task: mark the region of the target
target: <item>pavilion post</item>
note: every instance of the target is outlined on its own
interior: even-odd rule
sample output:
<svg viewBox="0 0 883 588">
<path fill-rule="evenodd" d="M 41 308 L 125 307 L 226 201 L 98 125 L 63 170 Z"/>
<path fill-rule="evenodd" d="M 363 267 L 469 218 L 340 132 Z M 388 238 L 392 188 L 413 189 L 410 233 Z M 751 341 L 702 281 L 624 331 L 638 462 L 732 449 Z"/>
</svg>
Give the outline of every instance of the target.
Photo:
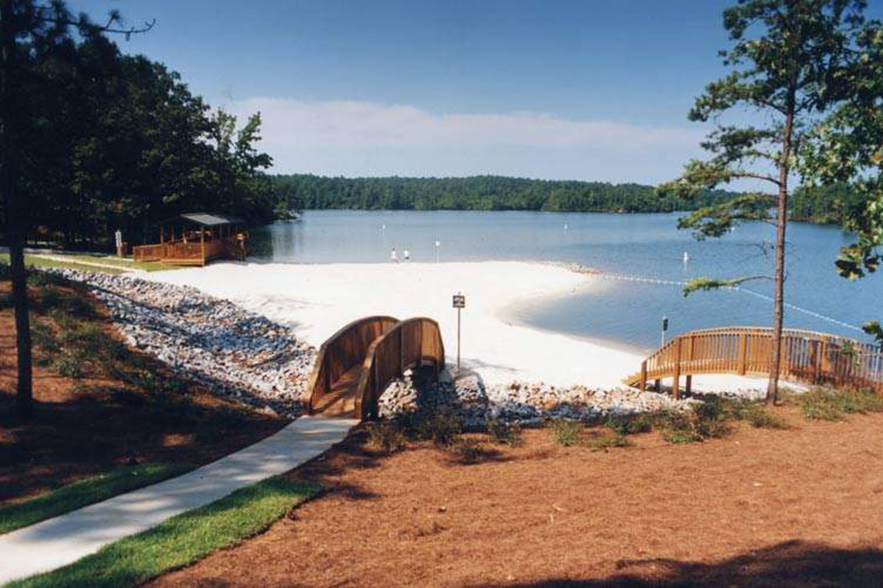
<svg viewBox="0 0 883 588">
<path fill-rule="evenodd" d="M 204 266 L 205 262 L 205 227 L 201 225 L 200 229 L 200 233 L 201 255 L 201 262 Z"/>
</svg>

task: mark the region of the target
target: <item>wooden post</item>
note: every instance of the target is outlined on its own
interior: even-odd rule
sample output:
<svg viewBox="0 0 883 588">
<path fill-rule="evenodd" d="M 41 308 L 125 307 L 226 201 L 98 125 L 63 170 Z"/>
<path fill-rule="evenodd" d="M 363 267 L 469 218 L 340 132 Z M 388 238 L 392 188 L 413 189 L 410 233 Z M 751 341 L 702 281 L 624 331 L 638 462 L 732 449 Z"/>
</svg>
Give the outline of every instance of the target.
<svg viewBox="0 0 883 588">
<path fill-rule="evenodd" d="M 204 266 L 205 262 L 205 230 L 204 226 L 200 226 L 200 233 L 201 255 L 201 262 Z"/>
<path fill-rule="evenodd" d="M 654 387 L 655 385 L 656 392 L 661 392 L 661 379 L 657 379 L 655 380 L 654 381 Z"/>
<path fill-rule="evenodd" d="M 687 376 L 686 374 L 686 395 L 690 395 L 692 391 L 692 375 L 688 374 Z"/>
<path fill-rule="evenodd" d="M 741 333 L 739 341 L 739 360 L 738 369 L 739 375 L 745 375 L 747 370 L 747 364 L 746 360 L 747 350 L 747 336 L 745 333 Z"/>
<path fill-rule="evenodd" d="M 675 368 L 672 387 L 672 393 L 675 399 L 680 399 L 680 394 L 679 384 L 681 369 L 682 338 L 678 337 L 675 344 Z"/>
<path fill-rule="evenodd" d="M 398 329 L 399 349 L 399 376 L 403 378 L 404 372 L 404 366 L 405 362 L 404 355 L 404 336 L 403 328 L 399 327 Z"/>
<path fill-rule="evenodd" d="M 641 365 L 641 377 L 640 388 L 641 392 L 646 392 L 647 374 L 647 362 L 648 361 L 644 360 Z"/>
<path fill-rule="evenodd" d="M 162 225 L 160 228 L 161 233 L 160 238 L 160 244 L 163 245 L 164 243 L 164 228 Z"/>
</svg>

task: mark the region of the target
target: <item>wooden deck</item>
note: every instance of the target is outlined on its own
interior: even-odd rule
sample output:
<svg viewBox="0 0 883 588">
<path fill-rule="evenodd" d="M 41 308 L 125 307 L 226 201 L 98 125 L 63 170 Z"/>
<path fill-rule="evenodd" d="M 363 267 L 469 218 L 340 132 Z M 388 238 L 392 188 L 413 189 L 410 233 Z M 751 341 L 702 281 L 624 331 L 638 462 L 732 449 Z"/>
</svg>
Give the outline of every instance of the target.
<svg viewBox="0 0 883 588">
<path fill-rule="evenodd" d="M 203 243 L 199 242 L 168 242 L 160 244 L 145 245 L 133 247 L 133 260 L 137 262 L 161 262 L 176 265 L 189 265 L 201 267 L 214 260 L 221 259 L 233 259 L 240 260 L 244 259 L 244 253 L 234 238 L 212 239 Z"/>
<path fill-rule="evenodd" d="M 377 417 L 379 398 L 388 384 L 407 369 L 429 365 L 434 366 L 437 374 L 445 365 L 444 348 L 438 324 L 430 318 L 415 318 L 403 321 L 386 316 L 375 316 L 357 320 L 341 329 L 321 346 L 310 380 L 309 413 L 331 417 L 343 417 L 364 419 Z"/>
<path fill-rule="evenodd" d="M 677 398 L 680 394 L 681 375 L 686 377 L 686 392 L 691 392 L 692 376 L 704 374 L 729 374 L 749 376 L 768 376 L 772 353 L 772 329 L 745 326 L 691 331 L 677 336 L 642 362 L 641 371 L 624 379 L 627 385 L 645 390 L 649 381 L 656 381 L 658 389 L 660 381 L 671 377 L 673 393 Z M 780 372 L 781 379 L 814 384 L 852 385 L 870 388 L 883 394 L 883 351 L 880 347 L 833 335 L 801 330 L 786 329 L 783 333 Z"/>
</svg>

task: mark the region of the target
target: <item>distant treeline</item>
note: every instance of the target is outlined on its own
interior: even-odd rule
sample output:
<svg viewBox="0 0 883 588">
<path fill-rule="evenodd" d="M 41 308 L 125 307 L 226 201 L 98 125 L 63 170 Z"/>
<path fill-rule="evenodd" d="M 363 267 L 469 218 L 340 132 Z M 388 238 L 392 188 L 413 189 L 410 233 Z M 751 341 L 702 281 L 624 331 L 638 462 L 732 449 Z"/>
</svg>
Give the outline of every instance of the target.
<svg viewBox="0 0 883 588">
<path fill-rule="evenodd" d="M 666 212 L 691 209 L 720 201 L 734 194 L 723 191 L 709 191 L 689 201 L 657 196 L 652 186 L 631 183 L 613 184 L 602 182 L 540 180 L 497 176 L 479 176 L 459 178 L 418 178 L 396 177 L 348 178 L 298 174 L 270 176 L 280 209 L 447 210 L 518 210 L 572 212 Z"/>
</svg>

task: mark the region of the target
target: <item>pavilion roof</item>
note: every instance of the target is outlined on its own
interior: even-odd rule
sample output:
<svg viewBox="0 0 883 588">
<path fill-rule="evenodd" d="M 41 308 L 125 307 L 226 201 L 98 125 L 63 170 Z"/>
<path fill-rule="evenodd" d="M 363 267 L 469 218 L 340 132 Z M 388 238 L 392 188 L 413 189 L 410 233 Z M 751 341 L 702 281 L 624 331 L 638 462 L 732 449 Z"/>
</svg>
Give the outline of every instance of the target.
<svg viewBox="0 0 883 588">
<path fill-rule="evenodd" d="M 241 224 L 244 222 L 240 219 L 235 217 L 202 212 L 193 212 L 189 213 L 184 213 L 166 220 L 159 224 L 169 224 L 175 222 L 179 222 L 183 221 L 202 226 L 216 226 L 234 224 Z"/>
</svg>

